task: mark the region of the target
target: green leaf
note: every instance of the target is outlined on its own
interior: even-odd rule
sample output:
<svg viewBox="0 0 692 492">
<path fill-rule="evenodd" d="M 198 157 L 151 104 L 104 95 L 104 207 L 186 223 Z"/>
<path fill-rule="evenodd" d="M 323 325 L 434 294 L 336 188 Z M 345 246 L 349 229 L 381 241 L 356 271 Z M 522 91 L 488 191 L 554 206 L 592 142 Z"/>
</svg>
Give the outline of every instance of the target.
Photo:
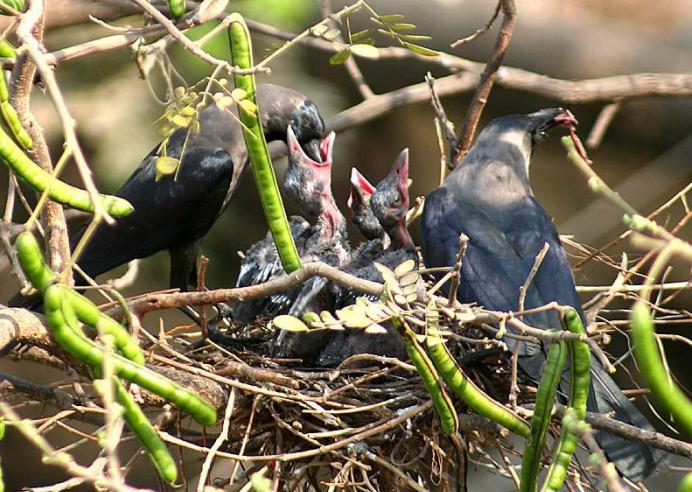
<svg viewBox="0 0 692 492">
<path fill-rule="evenodd" d="M 365 308 L 356 304 L 355 304 L 336 311 L 338 317 L 348 328 L 365 328 L 372 324 L 372 320 L 367 316 Z"/>
<path fill-rule="evenodd" d="M 311 33 L 315 36 L 321 36 L 325 33 L 326 33 L 328 29 L 327 25 L 323 24 L 318 25 L 311 28 Z"/>
<path fill-rule="evenodd" d="M 391 23 L 393 24 L 388 24 L 388 27 L 393 30 L 397 31 L 408 30 L 413 30 L 417 27 L 413 24 L 409 23 Z"/>
<path fill-rule="evenodd" d="M 333 55 L 329 60 L 330 65 L 339 65 L 344 63 L 351 55 L 351 49 L 348 47 Z"/>
<path fill-rule="evenodd" d="M 381 15 L 376 18 L 372 18 L 372 20 L 374 20 L 378 22 L 385 23 L 396 22 L 404 19 L 404 15 L 400 14 L 391 14 L 387 15 Z"/>
<path fill-rule="evenodd" d="M 235 102 L 235 99 L 231 96 L 223 96 L 216 101 L 216 104 L 220 107 L 224 108 L 232 106 Z"/>
<path fill-rule="evenodd" d="M 379 52 L 377 48 L 371 45 L 365 44 L 355 44 L 350 47 L 352 52 L 357 55 L 366 58 L 375 59 L 379 58 Z"/>
<path fill-rule="evenodd" d="M 177 127 L 184 128 L 188 126 L 191 122 L 192 121 L 190 117 L 186 117 L 181 115 L 174 115 L 170 120 L 170 121 L 173 125 Z"/>
<path fill-rule="evenodd" d="M 365 29 L 351 34 L 350 39 L 352 43 L 358 43 L 370 37 L 371 31 L 372 33 L 371 29 Z"/>
<path fill-rule="evenodd" d="M 374 323 L 373 323 L 365 329 L 365 333 L 373 335 L 376 335 L 387 334 L 387 330 L 382 326 L 380 324 Z"/>
<path fill-rule="evenodd" d="M 322 37 L 327 40 L 333 40 L 337 38 L 341 32 L 339 29 L 332 29 L 325 33 Z"/>
<path fill-rule="evenodd" d="M 299 319 L 293 316 L 287 315 L 279 315 L 273 319 L 272 323 L 274 327 L 285 331 L 296 332 L 302 332 L 309 331 L 309 327 Z"/>
<path fill-rule="evenodd" d="M 399 278 L 410 272 L 412 272 L 415 267 L 415 261 L 412 259 L 408 259 L 396 267 L 394 271 L 395 275 Z"/>
<path fill-rule="evenodd" d="M 424 41 L 431 40 L 433 37 L 426 35 L 403 34 L 383 29 L 378 29 L 378 32 L 392 38 L 404 41 Z"/>
<path fill-rule="evenodd" d="M 239 100 L 238 104 L 241 109 L 245 112 L 254 115 L 257 113 L 257 107 L 254 102 L 253 102 L 249 99 L 244 99 L 240 101 Z"/>
<path fill-rule="evenodd" d="M 241 101 L 247 98 L 247 93 L 244 89 L 240 88 L 234 88 L 231 93 L 231 97 L 236 101 Z"/>
<path fill-rule="evenodd" d="M 438 56 L 439 52 L 426 47 L 407 42 L 403 42 L 403 44 L 406 48 L 415 53 L 419 54 L 423 56 Z"/>
<path fill-rule="evenodd" d="M 402 287 L 413 286 L 418 282 L 419 276 L 417 272 L 411 272 L 409 273 L 399 277 L 399 282 Z"/>
<path fill-rule="evenodd" d="M 156 181 L 162 176 L 173 174 L 175 173 L 179 165 L 180 161 L 173 157 L 166 156 L 162 156 L 157 158 L 155 166 L 156 174 Z"/>
<path fill-rule="evenodd" d="M 185 106 L 180 110 L 180 114 L 187 117 L 191 117 L 195 115 L 196 113 L 196 109 L 190 106 Z"/>
</svg>

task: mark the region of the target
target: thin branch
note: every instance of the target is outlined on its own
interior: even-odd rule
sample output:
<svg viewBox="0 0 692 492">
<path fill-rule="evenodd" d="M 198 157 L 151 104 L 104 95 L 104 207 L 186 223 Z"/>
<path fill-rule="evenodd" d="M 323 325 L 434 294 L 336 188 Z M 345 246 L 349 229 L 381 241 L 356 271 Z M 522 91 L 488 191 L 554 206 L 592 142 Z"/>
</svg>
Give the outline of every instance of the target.
<svg viewBox="0 0 692 492">
<path fill-rule="evenodd" d="M 53 173 L 53 167 L 45 137 L 40 126 L 33 116 L 30 106 L 30 98 L 37 68 L 25 52 L 17 57 L 13 72 L 12 94 L 10 98 L 10 102 L 17 112 L 22 127 L 26 129 L 33 142 L 33 147 L 28 153 L 29 157 L 47 172 Z M 49 199 L 42 211 L 42 220 L 45 233 L 46 254 L 48 263 L 54 271 L 61 272 L 69 265 L 70 253 L 69 239 L 63 207 Z M 40 0 L 32 1 L 27 13 L 23 15 L 19 24 L 18 31 L 29 33 L 38 43 L 42 43 L 45 23 L 44 1 Z M 11 210 L 6 211 L 11 214 Z"/>
<path fill-rule="evenodd" d="M 456 148 L 458 144 L 458 140 L 454 131 L 454 126 L 448 118 L 444 108 L 435 89 L 435 80 L 429 71 L 425 77 L 426 82 L 429 88 L 431 99 L 431 104 L 435 113 L 438 122 L 448 143 L 450 150 Z M 446 166 L 451 169 L 451 160 L 444 158 L 448 161 Z"/>
<path fill-rule="evenodd" d="M 351 79 L 352 79 L 363 99 L 367 99 L 375 95 L 374 93 L 368 84 L 360 68 L 352 56 L 350 56 L 343 64 Z M 331 8 L 330 6 L 331 0 L 321 0 L 320 4 L 321 8 L 321 14 L 324 19 L 329 18 L 332 14 Z M 336 38 L 336 41 L 343 42 L 343 37 L 340 33 Z M 336 22 L 332 19 L 329 24 L 332 28 L 336 26 Z"/>
<path fill-rule="evenodd" d="M 595 149 L 599 147 L 605 133 L 622 106 L 622 101 L 618 100 L 603 107 L 592 128 L 586 141 L 586 146 L 591 149 Z"/>
<path fill-rule="evenodd" d="M 482 74 L 478 86 L 467 111 L 460 135 L 459 140 L 453 160 L 454 165 L 458 166 L 470 149 L 476 128 L 503 59 L 510 43 L 514 27 L 516 15 L 516 8 L 513 0 L 499 0 L 503 16 L 503 21 L 496 42 L 493 53 Z"/>
<path fill-rule="evenodd" d="M 503 3 L 499 0 L 491 17 L 484 27 L 475 31 L 474 33 L 466 37 L 457 40 L 450 44 L 451 48 L 455 48 L 459 46 L 470 42 L 476 39 L 485 33 L 491 28 L 498 16 L 500 12 Z"/>
</svg>

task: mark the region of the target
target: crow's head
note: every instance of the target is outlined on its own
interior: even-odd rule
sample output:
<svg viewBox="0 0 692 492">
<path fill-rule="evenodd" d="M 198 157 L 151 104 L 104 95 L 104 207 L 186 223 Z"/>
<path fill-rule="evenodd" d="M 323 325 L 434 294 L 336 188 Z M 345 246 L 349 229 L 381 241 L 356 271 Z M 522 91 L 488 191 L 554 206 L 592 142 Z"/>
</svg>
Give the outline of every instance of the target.
<svg viewBox="0 0 692 492">
<path fill-rule="evenodd" d="M 288 156 L 288 166 L 285 173 L 283 185 L 284 192 L 299 206 L 302 212 L 310 219 L 317 219 L 323 212 L 324 208 L 328 201 L 332 201 L 331 183 L 332 154 L 335 135 L 333 131 L 324 138 L 316 141 L 320 160 L 313 159 L 302 147 L 296 135 L 292 126 L 288 126 L 287 132 Z"/>
<path fill-rule="evenodd" d="M 407 229 L 406 216 L 409 206 L 408 178 L 409 162 L 409 149 L 404 149 L 397 158 L 388 176 L 377 185 L 375 193 L 371 196 L 371 207 L 375 216 L 380 222 L 394 244 L 404 247 L 412 247 L 413 243 Z"/>
<path fill-rule="evenodd" d="M 274 84 L 259 84 L 256 92 L 257 102 L 261 112 L 263 129 L 268 136 L 268 140 L 280 140 L 287 141 L 287 127 L 291 127 L 298 142 L 307 155 L 315 161 L 321 162 L 324 158 L 320 144 L 326 133 L 326 127 L 316 105 L 304 95 L 294 90 Z"/>
<path fill-rule="evenodd" d="M 371 196 L 375 192 L 375 188 L 354 166 L 351 173 L 351 189 L 347 204 L 352 213 L 354 223 L 365 237 L 370 240 L 383 237 L 385 233 L 383 228 L 379 221 L 375 216 L 370 206 Z"/>
<path fill-rule="evenodd" d="M 570 128 L 576 126 L 577 122 L 573 115 L 567 110 L 562 108 L 550 108 L 523 115 L 509 115 L 497 118 L 489 123 L 480 134 L 472 150 L 467 158 L 471 162 L 484 162 L 494 160 L 506 156 L 512 157 L 512 162 L 522 163 L 527 172 L 531 157 L 536 144 L 545 139 L 549 130 L 557 126 L 564 126 Z"/>
</svg>

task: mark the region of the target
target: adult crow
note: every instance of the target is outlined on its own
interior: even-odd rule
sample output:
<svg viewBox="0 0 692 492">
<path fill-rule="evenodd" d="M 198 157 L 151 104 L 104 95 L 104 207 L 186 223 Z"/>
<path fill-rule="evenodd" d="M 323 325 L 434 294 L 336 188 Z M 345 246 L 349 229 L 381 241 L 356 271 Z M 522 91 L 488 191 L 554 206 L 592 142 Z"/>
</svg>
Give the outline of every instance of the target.
<svg viewBox="0 0 692 492">
<path fill-rule="evenodd" d="M 458 291 L 458 300 L 465 303 L 475 302 L 488 309 L 500 311 L 517 311 L 519 307 L 519 289 L 524 283 L 540 251 L 547 242 L 549 249 L 526 294 L 524 308 L 529 309 L 553 302 L 574 307 L 584 319 L 569 263 L 552 220 L 534 196 L 529 181 L 529 164 L 534 147 L 552 127 L 576 122 L 570 113 L 562 109 L 545 109 L 528 115 L 512 115 L 496 119 L 485 128 L 464 160 L 426 200 L 422 224 L 422 240 L 423 254 L 427 267 L 452 266 L 458 251 L 460 233 L 470 238 L 462 266 L 461 284 Z M 649 423 L 627 398 L 597 361 L 592 360 L 592 384 L 588 402 L 588 411 L 613 414 L 614 418 L 640 428 L 653 430 Z M 665 454 L 642 443 L 628 441 L 600 432 L 597 437 L 606 454 L 624 476 L 636 481 L 649 476 L 665 458 Z M 519 350 L 519 367 L 535 381 L 540 379 L 545 359 L 544 346 L 523 342 Z M 547 311 L 524 316 L 525 321 L 530 325 L 547 329 L 560 327 L 560 319 L 554 311 Z M 507 337 L 506 342 L 511 347 L 517 342 Z M 560 391 L 566 392 L 564 380 Z"/>
<path fill-rule="evenodd" d="M 162 250 L 168 250 L 170 254 L 170 287 L 187 290 L 189 284 L 195 284 L 196 262 L 202 240 L 229 202 L 249 161 L 240 123 L 228 110 L 211 104 L 199 113 L 199 132 L 188 134 L 186 129 L 179 129 L 168 140 L 166 155 L 182 159 L 177 174 L 157 178 L 156 163 L 159 145 L 155 146 L 116 194 L 134 205 L 134 212 L 111 225 L 99 224 L 77 263 L 88 276 L 94 277 L 135 259 L 148 257 Z M 293 90 L 273 84 L 262 84 L 257 87 L 257 102 L 265 135 L 268 141 L 279 140 L 286 141 L 288 126 L 292 129 L 298 142 L 313 159 L 322 161 L 321 140 L 326 133 L 322 118 L 315 104 L 305 96 Z M 34 309 L 40 307 L 42 298 L 17 296 L 10 301 L 10 305 Z M 83 233 L 83 228 L 71 241 L 73 248 Z M 81 275 L 75 275 L 78 284 L 86 283 Z"/>
</svg>

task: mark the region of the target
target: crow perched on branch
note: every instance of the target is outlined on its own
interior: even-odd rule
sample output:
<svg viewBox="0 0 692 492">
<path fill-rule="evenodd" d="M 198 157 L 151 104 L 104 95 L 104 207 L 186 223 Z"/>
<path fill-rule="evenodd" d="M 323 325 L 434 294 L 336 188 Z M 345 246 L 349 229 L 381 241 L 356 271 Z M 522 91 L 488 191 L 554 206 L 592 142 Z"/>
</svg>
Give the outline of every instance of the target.
<svg viewBox="0 0 692 492">
<path fill-rule="evenodd" d="M 546 109 L 531 114 L 505 116 L 492 121 L 482 132 L 466 157 L 440 187 L 427 196 L 422 225 L 422 246 L 426 267 L 453 266 L 458 251 L 460 233 L 468 236 L 468 245 L 463 260 L 458 300 L 465 303 L 477 303 L 487 309 L 508 312 L 519 311 L 519 292 L 545 242 L 550 246 L 526 294 L 525 308 L 530 309 L 554 302 L 575 308 L 583 320 L 583 315 L 569 263 L 552 220 L 534 196 L 529 181 L 529 164 L 535 145 L 545 137 L 547 131 L 556 125 L 577 123 L 573 116 L 563 109 Z M 643 429 L 654 429 L 627 398 L 597 361 L 592 359 L 592 383 L 588 403 L 589 412 L 612 413 L 615 419 Z M 642 443 L 627 441 L 605 433 L 598 433 L 597 438 L 609 458 L 623 475 L 635 481 L 648 476 L 665 460 L 665 454 Z M 545 360 L 545 348 L 539 343 L 523 343 L 506 337 L 508 347 L 520 342 L 518 366 L 534 381 L 540 380 Z M 559 316 L 552 310 L 523 316 L 529 325 L 547 329 L 561 327 Z M 564 378 L 560 390 L 567 395 L 567 382 Z"/>
<path fill-rule="evenodd" d="M 88 276 L 94 277 L 135 259 L 148 257 L 162 250 L 170 251 L 170 287 L 184 291 L 196 282 L 196 263 L 202 239 L 207 233 L 228 204 L 249 161 L 240 123 L 227 109 L 211 104 L 201 111 L 199 117 L 199 131 L 188 134 L 185 128 L 178 129 L 169 139 L 165 155 L 181 159 L 177 174 L 162 176 L 157 181 L 156 162 L 159 145 L 155 146 L 116 194 L 130 202 L 135 208 L 131 214 L 118 220 L 113 226 L 103 223 L 98 226 L 77 263 Z M 257 101 L 260 117 L 267 141 L 279 140 L 286 141 L 288 126 L 292 129 L 296 139 L 311 158 L 322 161 L 320 143 L 326 132 L 323 120 L 315 104 L 305 96 L 293 90 L 273 84 L 260 84 L 257 89 Z M 33 309 L 41 308 L 41 296 L 27 296 L 15 295 L 8 305 Z M 71 240 L 73 248 L 85 230 L 81 229 Z M 77 284 L 85 284 L 85 279 L 76 273 L 75 278 Z"/>
</svg>

